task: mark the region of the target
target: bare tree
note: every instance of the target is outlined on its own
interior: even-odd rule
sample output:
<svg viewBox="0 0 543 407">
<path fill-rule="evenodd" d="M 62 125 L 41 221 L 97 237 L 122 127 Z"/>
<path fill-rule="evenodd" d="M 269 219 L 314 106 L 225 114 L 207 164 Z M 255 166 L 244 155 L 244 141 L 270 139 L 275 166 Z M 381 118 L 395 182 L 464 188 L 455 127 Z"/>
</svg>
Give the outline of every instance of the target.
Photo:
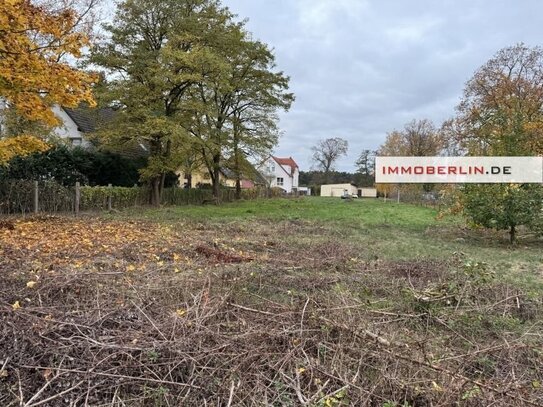
<svg viewBox="0 0 543 407">
<path fill-rule="evenodd" d="M 333 167 L 339 158 L 346 155 L 348 150 L 348 141 L 341 138 L 329 138 L 324 140 L 320 140 L 316 146 L 312 147 L 313 154 L 312 158 L 315 164 L 316 169 L 323 171 L 324 175 L 324 182 L 328 184 L 330 171 L 334 169 Z"/>
</svg>

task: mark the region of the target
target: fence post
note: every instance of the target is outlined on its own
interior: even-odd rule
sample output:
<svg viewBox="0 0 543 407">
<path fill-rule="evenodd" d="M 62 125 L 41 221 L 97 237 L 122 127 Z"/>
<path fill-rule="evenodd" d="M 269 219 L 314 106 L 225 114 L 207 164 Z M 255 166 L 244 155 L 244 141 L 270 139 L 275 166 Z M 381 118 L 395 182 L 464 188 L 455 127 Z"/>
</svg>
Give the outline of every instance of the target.
<svg viewBox="0 0 543 407">
<path fill-rule="evenodd" d="M 107 201 L 108 211 L 111 211 L 112 209 L 112 185 L 110 182 L 108 185 L 108 199 Z"/>
<path fill-rule="evenodd" d="M 39 196 L 38 181 L 34 181 L 33 194 L 33 206 L 34 214 L 37 214 L 39 211 Z"/>
<path fill-rule="evenodd" d="M 397 201 L 398 205 L 400 202 L 400 190 L 398 187 Z"/>
<path fill-rule="evenodd" d="M 80 182 L 76 182 L 75 187 L 75 215 L 76 217 L 79 216 L 80 206 Z"/>
</svg>

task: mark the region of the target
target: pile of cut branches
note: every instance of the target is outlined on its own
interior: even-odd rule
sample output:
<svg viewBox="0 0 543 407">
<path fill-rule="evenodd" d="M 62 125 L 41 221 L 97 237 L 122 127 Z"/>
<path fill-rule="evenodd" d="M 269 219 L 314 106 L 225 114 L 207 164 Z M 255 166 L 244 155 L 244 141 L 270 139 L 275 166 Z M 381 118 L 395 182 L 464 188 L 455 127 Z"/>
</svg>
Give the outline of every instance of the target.
<svg viewBox="0 0 543 407">
<path fill-rule="evenodd" d="M 64 246 L 56 262 L 48 244 L 42 244 L 43 251 L 29 251 L 23 260 L 13 238 L 2 239 L 2 283 L 0 290 L 0 406 L 161 406 L 198 405 L 413 406 L 486 405 L 515 406 L 543 405 L 543 365 L 540 304 L 526 318 L 526 328 L 522 336 L 506 331 L 479 337 L 464 331 L 462 321 L 478 315 L 513 315 L 529 305 L 520 292 L 484 291 L 486 286 L 464 285 L 456 301 L 431 301 L 429 306 L 422 298 L 428 280 L 434 279 L 432 287 L 460 276 L 447 274 L 448 265 L 431 262 L 378 263 L 357 262 L 347 246 L 329 244 L 330 257 L 320 265 L 327 274 L 309 273 L 283 259 L 217 263 L 221 258 L 187 246 L 177 258 L 159 245 L 141 243 L 157 233 L 152 227 L 134 224 L 134 247 L 130 247 L 130 239 L 100 242 L 113 257 L 85 258 Z M 127 265 L 146 258 L 143 269 L 114 266 L 128 256 Z M 41 273 L 29 269 L 39 258 L 47 268 Z M 397 295 L 398 303 L 390 306 L 388 296 Z M 103 221 L 83 227 L 108 227 Z M 204 240 L 193 243 L 195 248 L 207 246 Z M 61 229 L 58 220 L 43 220 Z M 147 261 L 156 248 L 156 262 Z M 316 270 L 319 266 L 316 259 L 310 266 Z M 262 247 L 278 247 L 265 241 Z M 318 258 L 308 250 L 303 255 Z M 254 238 L 251 248 L 259 246 Z"/>
</svg>

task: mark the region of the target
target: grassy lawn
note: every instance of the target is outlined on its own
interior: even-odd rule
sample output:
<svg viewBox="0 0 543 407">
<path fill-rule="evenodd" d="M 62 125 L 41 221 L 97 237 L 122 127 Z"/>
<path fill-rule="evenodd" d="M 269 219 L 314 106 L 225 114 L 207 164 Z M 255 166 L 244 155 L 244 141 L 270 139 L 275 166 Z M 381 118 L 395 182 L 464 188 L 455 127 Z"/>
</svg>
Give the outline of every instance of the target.
<svg viewBox="0 0 543 407">
<path fill-rule="evenodd" d="M 543 404 L 543 303 L 543 243 L 525 235 L 516 246 L 510 246 L 504 234 L 466 228 L 462 219 L 453 216 L 438 220 L 436 209 L 372 200 L 343 201 L 339 199 L 303 198 L 248 201 L 216 206 L 195 206 L 132 210 L 79 218 L 40 217 L 17 220 L 0 228 L 0 267 L 4 283 L 0 288 L 0 310 L 4 324 L 0 330 L 0 405 L 20 405 L 20 398 L 37 401 L 53 397 L 52 406 L 86 401 L 88 405 L 139 406 L 207 405 L 338 406 L 519 406 Z"/>
<path fill-rule="evenodd" d="M 238 202 L 216 206 L 194 206 L 129 211 L 112 217 L 124 219 L 144 219 L 171 225 L 188 222 L 202 222 L 214 228 L 235 224 L 248 227 L 253 223 L 279 222 L 283 224 L 292 224 L 292 232 L 282 237 L 292 243 L 303 241 L 308 243 L 328 240 L 330 234 L 339 234 L 342 239 L 359 247 L 358 257 L 366 260 L 379 259 L 399 260 L 436 259 L 446 259 L 461 254 L 468 260 L 487 263 L 502 278 L 522 285 L 537 296 L 543 291 L 543 242 L 520 238 L 520 243 L 512 247 L 508 242 L 506 233 L 492 233 L 488 231 L 474 231 L 467 228 L 464 220 L 457 216 L 439 218 L 437 209 L 426 207 L 388 202 L 373 199 L 346 201 L 334 198 L 282 199 Z M 321 227 L 307 234 L 296 233 L 297 226 L 317 225 Z"/>
</svg>

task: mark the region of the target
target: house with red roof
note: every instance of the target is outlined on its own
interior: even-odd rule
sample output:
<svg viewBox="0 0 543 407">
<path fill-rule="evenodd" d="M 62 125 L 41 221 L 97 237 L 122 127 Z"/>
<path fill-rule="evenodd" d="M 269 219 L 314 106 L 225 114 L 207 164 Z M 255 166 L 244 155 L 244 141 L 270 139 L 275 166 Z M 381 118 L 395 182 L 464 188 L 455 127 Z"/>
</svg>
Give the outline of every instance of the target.
<svg viewBox="0 0 543 407">
<path fill-rule="evenodd" d="M 283 158 L 281 157 L 271 156 L 259 166 L 259 170 L 267 182 L 270 187 L 278 187 L 283 189 L 287 193 L 291 193 L 297 191 L 299 187 L 299 167 L 292 157 Z"/>
</svg>

